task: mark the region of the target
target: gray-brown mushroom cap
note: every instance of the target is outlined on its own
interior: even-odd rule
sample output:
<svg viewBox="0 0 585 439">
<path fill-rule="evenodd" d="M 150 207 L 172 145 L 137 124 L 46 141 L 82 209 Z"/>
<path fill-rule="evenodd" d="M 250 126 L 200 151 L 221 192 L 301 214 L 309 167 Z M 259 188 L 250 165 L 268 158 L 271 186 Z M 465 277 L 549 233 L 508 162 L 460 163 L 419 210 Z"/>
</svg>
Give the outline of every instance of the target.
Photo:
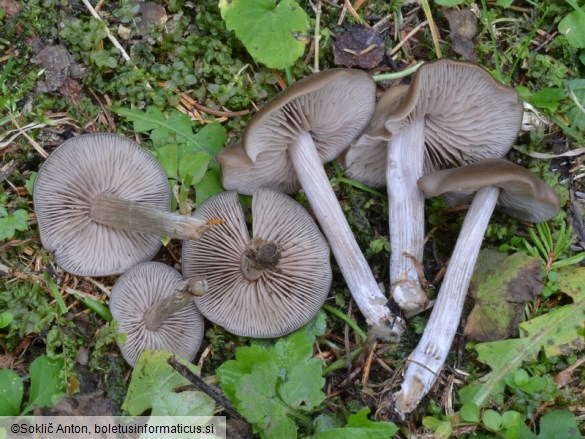
<svg viewBox="0 0 585 439">
<path fill-rule="evenodd" d="M 515 89 L 498 83 L 485 69 L 473 63 L 446 59 L 426 63 L 416 71 L 407 93 L 403 96 L 399 86 L 388 89 L 377 104 L 374 117 L 363 133 L 345 153 L 346 175 L 370 186 L 380 188 L 386 184 L 386 166 L 387 142 L 403 128 L 418 119 L 425 119 L 425 133 L 424 172 L 429 173 L 443 169 L 465 165 L 481 159 L 502 157 L 506 155 L 517 137 L 522 122 L 523 108 Z"/>
<path fill-rule="evenodd" d="M 221 193 L 202 204 L 193 215 L 206 220 L 221 217 L 225 222 L 209 230 L 198 241 L 185 241 L 183 248 L 183 275 L 187 277 L 202 275 L 206 277 L 208 288 L 207 294 L 195 299 L 197 306 L 206 318 L 237 335 L 259 338 L 278 337 L 293 331 L 310 321 L 323 304 L 330 288 L 332 277 L 328 244 L 313 221 L 300 204 L 284 194 L 268 189 L 259 189 L 254 195 L 252 206 L 253 226 L 250 238 L 243 211 L 235 191 Z"/>
<path fill-rule="evenodd" d="M 109 304 L 112 315 L 118 322 L 118 332 L 127 334 L 127 341 L 119 347 L 125 359 L 131 366 L 135 366 L 141 353 L 145 350 L 163 350 L 171 352 L 192 361 L 197 353 L 204 335 L 204 323 L 203 318 L 193 302 L 186 307 L 167 318 L 156 331 L 147 330 L 145 326 L 144 314 L 150 307 L 171 295 L 183 286 L 184 282 L 180 273 L 176 270 L 164 264 L 156 262 L 148 262 L 137 265 L 122 275 L 116 282 L 112 290 Z"/>
<path fill-rule="evenodd" d="M 139 263 L 152 259 L 162 246 L 159 237 L 116 229 L 95 222 L 89 216 L 93 201 L 99 194 L 112 194 L 128 200 L 134 200 L 165 211 L 170 211 L 171 194 L 166 175 L 163 169 L 154 157 L 136 143 L 125 137 L 115 134 L 102 133 L 78 136 L 63 143 L 47 159 L 39 171 L 35 182 L 33 198 L 43 246 L 54 253 L 57 263 L 65 270 L 77 275 L 99 276 L 121 273 Z"/>
<path fill-rule="evenodd" d="M 397 85 L 386 90 L 379 99 L 373 116 L 363 134 L 357 139 L 339 156 L 338 160 L 343 169 L 346 176 L 373 188 L 382 189 L 386 186 L 386 167 L 387 147 L 390 136 L 385 127 L 387 115 L 397 109 L 406 97 L 409 89 L 409 85 Z"/>
<path fill-rule="evenodd" d="M 414 75 L 408 95 L 399 108 L 387 117 L 385 126 L 388 133 L 395 133 L 413 120 L 425 118 L 425 173 L 470 163 L 480 159 L 503 157 L 509 150 L 517 137 L 522 122 L 523 106 L 515 90 L 496 81 L 490 73 L 477 64 L 447 59 L 442 59 L 424 64 Z"/>
<path fill-rule="evenodd" d="M 560 203 L 559 198 L 552 188 L 528 170 L 511 162 L 501 159 L 485 159 L 460 168 L 445 170 L 426 175 L 418 180 L 418 187 L 428 197 L 441 195 L 451 206 L 466 202 L 471 201 L 476 191 L 483 187 L 494 186 L 501 189 L 498 201 L 499 209 L 514 217 L 525 221 L 536 222 L 546 221 L 555 216 L 560 210 Z"/>
<path fill-rule="evenodd" d="M 227 164 L 229 152 L 225 151 L 219 154 L 217 159 L 223 166 L 223 187 L 229 190 L 235 189 L 250 196 L 258 187 L 270 187 L 286 193 L 296 192 L 300 187 L 287 150 L 301 134 L 309 132 L 313 140 L 322 163 L 328 162 L 336 158 L 361 132 L 368 122 L 373 113 L 375 104 L 375 84 L 370 75 L 362 71 L 347 69 L 330 69 L 310 76 L 296 82 L 274 98 L 258 111 L 253 119 L 245 129 L 242 144 L 247 155 L 254 164 L 250 167 L 233 169 Z"/>
</svg>

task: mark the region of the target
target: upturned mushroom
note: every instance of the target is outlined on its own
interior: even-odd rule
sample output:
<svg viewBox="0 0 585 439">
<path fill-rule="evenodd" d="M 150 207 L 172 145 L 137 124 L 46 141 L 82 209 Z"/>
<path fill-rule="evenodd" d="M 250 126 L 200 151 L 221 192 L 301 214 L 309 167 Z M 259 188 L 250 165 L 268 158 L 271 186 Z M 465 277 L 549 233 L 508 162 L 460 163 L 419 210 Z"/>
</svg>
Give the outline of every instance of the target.
<svg viewBox="0 0 585 439">
<path fill-rule="evenodd" d="M 559 199 L 554 190 L 526 169 L 502 159 L 487 159 L 459 168 L 445 170 L 426 175 L 418 180 L 418 187 L 428 197 L 441 195 L 451 206 L 473 199 L 464 221 L 430 317 L 418 346 L 410 356 L 401 389 L 396 395 L 396 409 L 403 414 L 413 410 L 435 382 L 446 359 L 458 326 L 465 299 L 484 234 L 496 204 L 507 214 L 525 221 L 540 222 L 549 220 L 560 211 Z"/>
<path fill-rule="evenodd" d="M 81 135 L 66 141 L 49 156 L 39 171 L 35 182 L 33 198 L 42 242 L 45 248 L 53 252 L 58 264 L 65 270 L 77 275 L 99 276 L 122 273 L 136 264 L 152 259 L 161 247 L 160 237 L 167 236 L 185 239 L 197 239 L 208 226 L 189 216 L 170 213 L 171 193 L 166 174 L 156 159 L 139 145 L 128 138 L 115 134 L 101 133 Z"/>
<path fill-rule="evenodd" d="M 391 248 L 390 270 L 391 296 L 402 309 L 411 313 L 423 310 L 429 300 L 420 282 L 418 267 L 422 266 L 424 241 L 424 197 L 415 184 L 425 173 L 468 164 L 480 159 L 502 157 L 508 152 L 517 136 L 522 120 L 522 105 L 514 89 L 496 82 L 489 73 L 479 66 L 468 62 L 441 59 L 437 61 L 426 63 L 416 71 L 407 92 L 404 88 L 390 88 L 380 100 L 374 116 L 362 135 L 345 153 L 346 176 L 378 187 L 386 183 L 389 201 L 389 221 Z"/>
<path fill-rule="evenodd" d="M 171 267 L 157 262 L 146 262 L 135 266 L 122 275 L 113 286 L 109 304 L 112 315 L 118 323 L 118 332 L 127 334 L 126 342 L 119 346 L 125 360 L 134 367 L 141 353 L 145 350 L 165 350 L 181 356 L 192 362 L 202 341 L 204 332 L 204 320 L 194 304 L 193 297 L 206 294 L 207 288 L 204 278 L 196 277 L 184 281 L 180 273 Z"/>
<path fill-rule="evenodd" d="M 270 338 L 282 336 L 306 324 L 318 311 L 328 295 L 332 278 L 329 249 L 327 242 L 309 215 L 302 206 L 291 198 L 279 192 L 268 189 L 258 189 L 254 195 L 252 203 L 252 238 L 250 238 L 243 211 L 236 191 L 224 192 L 204 202 L 193 215 L 203 222 L 221 215 L 225 222 L 207 231 L 198 241 L 185 241 L 183 247 L 183 273 L 186 277 L 205 276 L 208 284 L 208 293 L 195 299 L 196 306 L 207 319 L 238 335 L 259 338 Z"/>
<path fill-rule="evenodd" d="M 260 187 L 269 187 L 288 193 L 296 191 L 302 187 L 308 199 L 356 303 L 365 318 L 379 336 L 386 339 L 398 339 L 404 330 L 404 322 L 389 311 L 386 296 L 380 287 L 358 245 L 332 189 L 322 164 L 336 158 L 367 124 L 374 110 L 375 102 L 375 84 L 370 76 L 363 72 L 347 69 L 331 69 L 310 76 L 295 83 L 264 106 L 245 129 L 242 142 L 225 149 L 216 158 L 222 164 L 223 184 L 226 189 L 235 189 L 244 194 L 250 194 Z"/>
</svg>

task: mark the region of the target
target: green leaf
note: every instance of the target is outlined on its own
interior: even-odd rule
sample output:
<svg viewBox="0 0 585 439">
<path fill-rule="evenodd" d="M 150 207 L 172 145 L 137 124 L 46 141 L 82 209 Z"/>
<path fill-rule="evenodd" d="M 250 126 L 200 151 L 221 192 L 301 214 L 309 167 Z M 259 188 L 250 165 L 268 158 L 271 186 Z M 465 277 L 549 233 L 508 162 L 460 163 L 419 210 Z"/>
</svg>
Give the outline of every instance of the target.
<svg viewBox="0 0 585 439">
<path fill-rule="evenodd" d="M 199 205 L 208 199 L 217 194 L 223 191 L 223 188 L 220 181 L 219 172 L 216 168 L 217 167 L 215 163 L 212 163 L 201 180 L 195 185 L 196 201 L 197 205 Z"/>
<path fill-rule="evenodd" d="M 314 419 L 313 424 L 313 429 L 315 434 L 326 432 L 326 431 L 336 429 L 342 427 L 341 423 L 338 419 L 334 414 L 320 414 Z"/>
<path fill-rule="evenodd" d="M 520 324 L 521 338 L 478 344 L 474 347 L 478 353 L 478 360 L 490 366 L 492 371 L 479 383 L 468 386 L 461 390 L 460 395 L 462 403 L 472 402 L 481 407 L 493 396 L 501 393 L 505 384 L 504 379 L 508 373 L 514 372 L 520 368 L 523 362 L 534 358 L 542 348 L 546 356 L 550 358 L 582 348 L 582 335 L 578 332 L 584 328 L 583 315 L 585 311 L 585 267 L 570 267 L 559 271 L 559 277 L 557 284 L 559 290 L 571 298 L 573 303 L 555 309 L 546 314 Z"/>
<path fill-rule="evenodd" d="M 177 145 L 173 143 L 168 144 L 164 145 L 157 148 L 154 151 L 155 156 L 165 171 L 167 177 L 172 179 L 179 180 L 178 162 L 179 164 L 179 150 Z"/>
<path fill-rule="evenodd" d="M 423 418 L 422 422 L 423 426 L 429 430 L 434 432 L 439 426 L 443 421 L 440 420 L 434 417 L 428 416 L 427 416 Z"/>
<path fill-rule="evenodd" d="M 540 439 L 572 439 L 583 438 L 580 434 L 578 425 L 574 414 L 567 411 L 555 410 L 543 416 L 540 421 L 540 433 L 538 437 Z"/>
<path fill-rule="evenodd" d="M 293 0 L 220 0 L 219 7 L 227 28 L 235 33 L 255 60 L 272 68 L 283 69 L 292 65 L 304 52 L 307 41 L 306 35 L 309 31 L 309 23 L 307 15 L 299 5 Z"/>
<path fill-rule="evenodd" d="M 172 391 L 160 394 L 153 399 L 151 404 L 152 408 L 151 415 L 156 416 L 213 416 L 215 408 L 215 402 L 203 392 L 190 390 L 177 393 Z"/>
<path fill-rule="evenodd" d="M 550 88 L 546 87 L 531 96 L 531 101 L 533 105 L 539 108 L 548 110 L 552 112 L 556 112 L 558 108 L 561 101 L 566 97 L 566 91 L 560 88 Z"/>
<path fill-rule="evenodd" d="M 199 183 L 203 178 L 208 168 L 208 165 L 212 158 L 208 153 L 191 153 L 182 156 L 179 162 L 179 166 L 178 170 L 179 176 L 182 180 L 185 186 L 188 186 Z"/>
<path fill-rule="evenodd" d="M 134 122 L 134 130 L 137 132 L 149 132 L 154 146 L 159 147 L 172 143 L 183 144 L 187 144 L 193 151 L 210 153 L 206 145 L 202 144 L 193 133 L 190 119 L 185 115 L 175 110 L 169 110 L 167 118 L 158 107 L 150 106 L 144 111 L 120 107 L 114 107 L 113 111 L 128 120 Z"/>
<path fill-rule="evenodd" d="M 335 428 L 317 433 L 314 437 L 316 439 L 388 439 L 395 435 L 399 428 L 393 422 L 376 422 L 368 420 L 368 415 L 370 412 L 370 408 L 364 408 L 349 417 L 346 426 L 342 428 Z"/>
<path fill-rule="evenodd" d="M 64 364 L 62 359 L 50 359 L 44 355 L 35 359 L 31 364 L 29 372 L 31 382 L 29 400 L 27 405 L 23 411 L 24 414 L 31 412 L 34 406 L 41 407 L 51 407 L 57 403 L 65 394 L 64 390 L 66 386 L 61 381 L 59 376 Z"/>
<path fill-rule="evenodd" d="M 26 181 L 25 183 L 25 187 L 29 195 L 33 195 L 34 185 L 35 179 L 36 181 L 37 172 L 31 172 L 30 176 L 29 177 Z"/>
<path fill-rule="evenodd" d="M 14 371 L 7 369 L 0 369 L 0 416 L 15 416 L 20 414 L 20 409 L 23 397 L 23 384 L 19 376 Z"/>
<path fill-rule="evenodd" d="M 292 419 L 298 419 L 310 425 L 310 420 L 301 413 L 317 407 L 325 400 L 325 394 L 321 391 L 326 381 L 322 377 L 322 365 L 320 361 L 312 358 L 315 337 L 313 328 L 310 324 L 279 340 L 272 346 L 255 345 L 237 348 L 235 360 L 226 361 L 216 372 L 223 390 L 238 410 L 253 426 L 256 432 L 260 432 L 263 437 L 296 437 L 296 424 Z"/>
<path fill-rule="evenodd" d="M 11 324 L 14 318 L 13 314 L 7 311 L 5 312 L 0 313 L 0 329 L 6 327 Z"/>
<path fill-rule="evenodd" d="M 262 437 L 275 438 L 296 437 L 296 426 L 290 415 L 290 409 L 276 396 L 276 386 L 279 379 L 278 370 L 275 364 L 271 362 L 263 362 L 253 366 L 251 373 L 243 376 L 237 386 L 236 398 L 238 402 L 237 409 L 254 427 L 254 432 L 263 432 Z"/>
<path fill-rule="evenodd" d="M 565 36 L 569 45 L 575 48 L 585 48 L 585 14 L 581 8 L 581 11 L 573 11 L 566 16 L 559 22 L 558 27 L 559 32 Z"/>
<path fill-rule="evenodd" d="M 505 9 L 509 8 L 512 5 L 513 1 L 514 0 L 497 0 L 496 3 L 499 6 Z"/>
<path fill-rule="evenodd" d="M 435 431 L 435 439 L 447 439 L 451 437 L 452 429 L 453 428 L 450 422 L 442 422 L 437 428 Z"/>
<path fill-rule="evenodd" d="M 585 79 L 574 79 L 566 82 L 566 86 L 569 91 L 569 95 L 573 104 L 570 110 L 565 114 L 569 120 L 572 127 L 581 131 L 585 131 L 585 113 L 578 107 L 577 102 L 581 105 L 581 107 L 585 106 Z"/>
<path fill-rule="evenodd" d="M 478 406 L 472 403 L 463 404 L 460 410 L 461 419 L 465 422 L 475 423 L 479 423 L 480 419 L 480 411 Z"/>
<path fill-rule="evenodd" d="M 199 391 L 186 391 L 179 394 L 175 393 L 174 389 L 180 386 L 191 384 L 188 380 L 176 372 L 167 362 L 172 354 L 164 351 L 147 351 L 142 353 L 132 373 L 131 381 L 122 409 L 127 411 L 131 416 L 140 415 L 150 409 L 152 415 L 180 415 L 209 416 L 213 414 L 215 405 L 209 396 Z M 184 359 L 176 357 L 180 363 L 189 368 L 193 373 L 197 373 L 197 368 Z"/>
<path fill-rule="evenodd" d="M 498 432 L 501 428 L 502 418 L 500 414 L 494 410 L 488 409 L 483 413 L 482 418 L 482 422 L 485 427 L 489 430 L 494 432 Z"/>
<path fill-rule="evenodd" d="M 227 133 L 225 128 L 218 122 L 214 122 L 206 125 L 195 135 L 196 140 L 201 144 L 206 146 L 207 151 L 214 157 L 216 156 L 225 144 L 227 140 Z"/>
<path fill-rule="evenodd" d="M 13 238 L 17 230 L 18 231 L 23 231 L 28 230 L 28 215 L 26 210 L 20 209 L 16 210 L 12 213 L 8 213 L 5 208 L 0 211 L 1 218 L 0 216 L 0 240 L 9 239 Z"/>
<path fill-rule="evenodd" d="M 216 373 L 220 381 L 222 389 L 232 402 L 236 400 L 236 393 L 238 384 L 245 375 L 250 374 L 255 363 L 270 363 L 271 357 L 268 350 L 259 346 L 253 345 L 240 347 L 236 349 L 236 353 L 235 360 L 230 360 L 222 364 L 216 371 Z"/>
<path fill-rule="evenodd" d="M 320 360 L 316 359 L 312 359 L 303 364 L 292 365 L 278 391 L 278 394 L 286 404 L 294 408 L 301 408 L 304 410 L 310 410 L 320 405 L 324 398 L 324 395 L 321 389 L 325 382 L 321 377 L 322 371 L 322 364 Z"/>
<path fill-rule="evenodd" d="M 520 412 L 509 410 L 511 411 L 505 411 L 502 415 L 502 428 L 508 429 L 523 423 L 524 416 Z"/>
<path fill-rule="evenodd" d="M 514 382 L 518 387 L 522 387 L 528 384 L 530 377 L 527 372 L 523 369 L 520 369 L 514 373 Z"/>
</svg>

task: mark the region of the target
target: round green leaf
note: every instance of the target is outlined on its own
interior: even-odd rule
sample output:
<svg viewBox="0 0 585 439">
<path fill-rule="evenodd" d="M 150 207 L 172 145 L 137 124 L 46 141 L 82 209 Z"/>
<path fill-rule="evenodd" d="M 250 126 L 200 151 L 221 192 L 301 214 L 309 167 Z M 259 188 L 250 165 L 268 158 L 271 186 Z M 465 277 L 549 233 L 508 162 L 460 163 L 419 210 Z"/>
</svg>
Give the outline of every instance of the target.
<svg viewBox="0 0 585 439">
<path fill-rule="evenodd" d="M 485 427 L 489 430 L 495 432 L 499 431 L 501 428 L 502 418 L 500 414 L 494 410 L 488 409 L 483 414 L 482 421 Z"/>
<path fill-rule="evenodd" d="M 475 423 L 479 423 L 480 419 L 480 413 L 479 408 L 476 404 L 472 403 L 466 403 L 461 407 L 460 411 L 461 419 L 465 422 Z"/>
<path fill-rule="evenodd" d="M 303 54 L 307 40 L 306 36 L 309 29 L 308 16 L 294 0 L 220 0 L 219 5 L 222 17 L 228 29 L 234 31 L 238 39 L 240 39 L 254 59 L 272 68 L 282 69 L 290 66 Z"/>
<path fill-rule="evenodd" d="M 512 428 L 513 427 L 523 422 L 523 415 L 520 413 L 516 411 L 507 411 L 502 414 L 502 427 L 506 429 Z"/>
<path fill-rule="evenodd" d="M 523 369 L 520 369 L 514 373 L 514 383 L 519 387 L 525 386 L 528 382 L 530 378 L 527 372 Z"/>
</svg>

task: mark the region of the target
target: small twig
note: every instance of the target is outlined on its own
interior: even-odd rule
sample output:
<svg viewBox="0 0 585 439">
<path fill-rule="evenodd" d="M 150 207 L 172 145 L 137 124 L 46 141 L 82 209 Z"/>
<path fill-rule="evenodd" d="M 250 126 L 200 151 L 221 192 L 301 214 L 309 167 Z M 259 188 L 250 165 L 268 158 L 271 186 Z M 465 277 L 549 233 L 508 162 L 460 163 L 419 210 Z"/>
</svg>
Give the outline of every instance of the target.
<svg viewBox="0 0 585 439">
<path fill-rule="evenodd" d="M 372 363 L 375 356 L 375 350 L 377 346 L 377 342 L 374 342 L 367 357 L 366 361 L 364 365 L 362 378 L 361 383 L 363 387 L 367 386 L 369 379 L 370 372 Z"/>
<path fill-rule="evenodd" d="M 216 403 L 223 407 L 227 414 L 242 421 L 247 422 L 237 411 L 231 403 L 222 393 L 219 389 L 207 383 L 202 379 L 196 375 L 187 367 L 178 362 L 175 356 L 172 356 L 166 361 L 173 369 L 190 382 L 198 389 L 202 391 L 212 398 Z"/>
<path fill-rule="evenodd" d="M 428 24 L 428 21 L 423 21 L 423 22 L 419 24 L 408 33 L 390 52 L 388 55 L 391 56 L 395 55 L 407 41 L 415 35 L 420 29 Z"/>
<path fill-rule="evenodd" d="M 18 123 L 12 114 L 13 113 L 9 113 L 8 115 L 10 119 L 13 124 L 19 131 L 29 142 L 33 147 L 43 158 L 47 158 L 48 157 L 48 153 L 33 139 L 18 125 Z"/>
<path fill-rule="evenodd" d="M 311 5 L 315 13 L 315 21 L 314 44 L 314 61 L 313 72 L 316 73 L 320 71 L 319 62 L 319 56 L 320 52 L 319 47 L 321 37 L 320 32 L 320 22 L 322 10 L 321 0 L 317 0 L 316 6 L 311 3 Z"/>
<path fill-rule="evenodd" d="M 92 16 L 104 24 L 105 33 L 108 38 L 119 51 L 126 62 L 130 62 L 131 58 L 130 57 L 125 50 L 117 40 L 111 33 L 108 27 L 103 21 L 97 12 L 89 2 L 88 0 L 81 0 L 90 12 Z"/>
</svg>

